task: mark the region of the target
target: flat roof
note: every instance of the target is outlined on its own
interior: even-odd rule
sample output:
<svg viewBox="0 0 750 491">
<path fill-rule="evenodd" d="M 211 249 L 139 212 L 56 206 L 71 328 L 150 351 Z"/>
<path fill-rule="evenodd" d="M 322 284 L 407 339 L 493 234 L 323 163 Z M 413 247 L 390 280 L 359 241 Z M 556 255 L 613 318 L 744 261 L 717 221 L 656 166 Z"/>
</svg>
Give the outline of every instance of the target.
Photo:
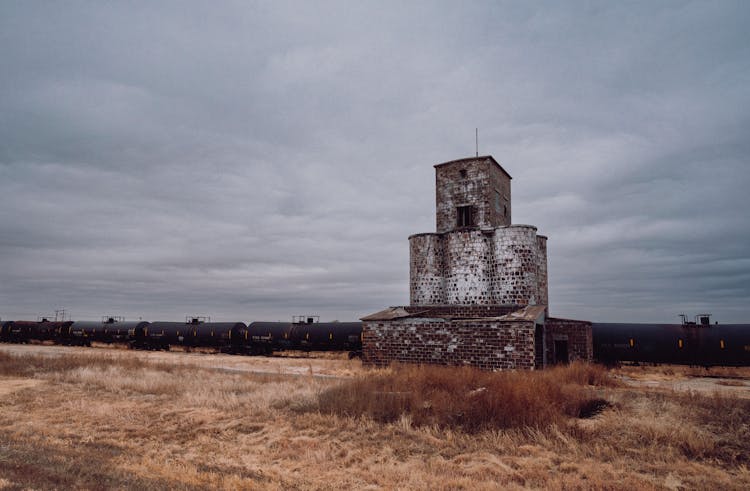
<svg viewBox="0 0 750 491">
<path fill-rule="evenodd" d="M 482 319 L 490 319 L 502 321 L 518 321 L 537 322 L 544 319 L 546 305 L 531 305 L 517 308 L 503 315 L 494 316 L 478 315 L 474 316 L 466 315 L 462 316 L 456 315 L 452 315 L 448 312 L 441 313 L 434 310 L 435 307 L 454 307 L 458 309 L 463 305 L 458 305 L 444 304 L 446 305 L 424 306 L 401 306 L 391 307 L 376 313 L 361 318 L 362 321 L 395 321 L 409 318 L 416 319 L 422 319 L 426 318 L 433 319 L 474 321 Z"/>
<path fill-rule="evenodd" d="M 512 178 L 509 173 L 495 160 L 493 156 L 489 155 L 483 156 L 477 156 L 459 159 L 454 160 L 434 165 L 435 169 L 436 168 L 449 165 L 458 163 L 474 161 L 483 160 L 489 160 L 497 166 L 503 173 L 507 175 L 509 179 L 513 179 Z"/>
</svg>

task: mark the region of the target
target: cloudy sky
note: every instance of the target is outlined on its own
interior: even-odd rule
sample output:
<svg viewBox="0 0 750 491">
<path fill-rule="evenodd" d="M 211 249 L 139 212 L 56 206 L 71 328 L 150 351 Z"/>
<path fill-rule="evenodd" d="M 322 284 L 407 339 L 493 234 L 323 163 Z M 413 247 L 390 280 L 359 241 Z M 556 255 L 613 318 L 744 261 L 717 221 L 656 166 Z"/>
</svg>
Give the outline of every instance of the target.
<svg viewBox="0 0 750 491">
<path fill-rule="evenodd" d="M 549 239 L 550 294 L 552 315 L 599 321 L 678 321 L 677 314 L 709 311 L 721 322 L 750 322 L 750 5 L 746 2 L 245 2 L 5 2 L 0 3 L 0 314 L 4 319 L 31 317 L 63 307 L 81 320 L 110 313 L 153 320 L 178 320 L 189 314 L 207 314 L 218 320 L 286 320 L 296 314 L 319 314 L 323 319 L 353 320 L 388 306 L 408 303 L 408 234 L 434 231 L 434 164 L 474 154 L 474 127 L 479 127 L 479 153 L 493 155 L 513 176 L 513 222 L 535 224 Z"/>
</svg>

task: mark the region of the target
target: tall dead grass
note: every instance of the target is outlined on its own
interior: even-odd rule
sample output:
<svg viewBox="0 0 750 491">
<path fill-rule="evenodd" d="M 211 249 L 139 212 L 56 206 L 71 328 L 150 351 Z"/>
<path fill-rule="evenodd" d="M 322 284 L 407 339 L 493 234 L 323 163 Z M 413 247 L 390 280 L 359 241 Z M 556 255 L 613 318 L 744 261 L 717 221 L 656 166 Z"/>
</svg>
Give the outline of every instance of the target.
<svg viewBox="0 0 750 491">
<path fill-rule="evenodd" d="M 716 378 L 739 379 L 747 379 L 750 375 L 750 367 L 684 367 L 684 374 L 691 377 L 707 377 Z"/>
<path fill-rule="evenodd" d="M 676 396 L 683 413 L 684 417 L 711 435 L 715 444 L 705 456 L 715 458 L 721 462 L 750 465 L 750 400 L 716 392 L 710 397 L 702 396 L 694 393 L 680 394 Z"/>
<path fill-rule="evenodd" d="M 25 354 L 17 355 L 0 351 L 0 375 L 23 377 L 32 377 L 36 375 L 52 373 L 59 373 L 84 368 L 92 368 L 105 369 L 115 367 L 121 370 L 135 370 L 150 366 L 165 372 L 172 372 L 183 368 L 182 366 L 163 363 L 146 362 L 136 357 L 121 357 L 83 354 L 67 354 L 63 356 L 52 356 Z"/>
<path fill-rule="evenodd" d="M 489 373 L 453 368 L 444 369 L 405 367 L 369 371 L 365 384 L 358 386 L 363 396 L 393 412 L 387 424 L 363 410 L 319 411 L 323 399 L 350 394 L 336 388 L 358 382 L 314 376 L 304 369 L 311 361 L 283 358 L 283 369 L 293 368 L 297 376 L 280 373 L 256 374 L 227 369 L 228 360 L 220 357 L 200 368 L 189 354 L 113 358 L 101 352 L 62 355 L 68 359 L 55 360 L 47 349 L 48 356 L 0 356 L 0 387 L 28 378 L 41 382 L 0 396 L 0 488 L 19 489 L 473 489 L 750 489 L 750 401 L 724 396 L 622 386 L 605 370 L 595 366 L 573 365 L 536 373 Z M 586 400 L 606 399 L 612 405 L 594 418 L 575 419 L 586 412 L 586 406 L 575 406 L 576 393 Z M 492 411 L 516 418 L 485 421 L 483 426 L 460 425 L 470 418 L 479 419 Z M 231 358 L 264 365 L 268 358 Z M 536 426 L 533 418 L 524 413 L 537 413 Z"/>
<path fill-rule="evenodd" d="M 381 422 L 392 422 L 405 417 L 414 425 L 459 428 L 465 431 L 473 432 L 490 429 L 525 428 L 540 428 L 563 423 L 570 418 L 592 415 L 607 403 L 592 390 L 592 386 L 616 386 L 620 383 L 610 376 L 604 368 L 594 365 L 577 363 L 544 371 L 487 372 L 468 367 L 412 366 L 396 366 L 388 372 L 367 374 L 330 388 L 320 394 L 318 408 L 321 412 L 347 416 L 367 416 Z"/>
<path fill-rule="evenodd" d="M 618 371 L 623 374 L 636 378 L 644 377 L 653 377 L 656 375 L 662 375 L 668 378 L 687 378 L 702 377 L 732 379 L 740 379 L 745 380 L 750 378 L 750 367 L 737 367 L 725 366 L 703 367 L 680 365 L 674 365 L 662 364 L 656 365 L 640 364 L 638 365 L 623 365 L 618 367 Z"/>
</svg>

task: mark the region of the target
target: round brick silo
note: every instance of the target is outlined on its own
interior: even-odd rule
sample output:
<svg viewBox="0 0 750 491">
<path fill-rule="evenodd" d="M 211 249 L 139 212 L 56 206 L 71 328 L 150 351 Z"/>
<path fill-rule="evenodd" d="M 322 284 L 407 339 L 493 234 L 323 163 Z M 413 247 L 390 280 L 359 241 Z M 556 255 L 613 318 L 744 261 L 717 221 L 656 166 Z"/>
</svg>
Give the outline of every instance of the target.
<svg viewBox="0 0 750 491">
<path fill-rule="evenodd" d="M 446 303 L 444 283 L 444 272 L 442 238 L 440 234 L 426 233 L 409 236 L 410 252 L 410 305 L 437 305 Z"/>
<path fill-rule="evenodd" d="M 490 287 L 491 281 L 491 272 L 488 257 L 490 245 L 490 239 L 478 229 L 448 232 L 444 235 L 445 244 L 445 287 L 447 303 L 463 305 L 487 305 L 494 304 Z"/>
<path fill-rule="evenodd" d="M 538 272 L 539 258 L 539 245 L 536 233 L 536 227 L 527 225 L 512 225 L 496 229 L 492 238 L 494 271 L 493 286 L 493 296 L 496 303 L 501 304 L 532 305 L 543 303 L 539 290 Z"/>
<path fill-rule="evenodd" d="M 539 299 L 536 303 L 547 306 L 547 314 L 549 314 L 548 278 L 547 253 L 547 237 L 542 235 L 537 235 L 538 253 L 538 277 L 537 275 Z"/>
</svg>

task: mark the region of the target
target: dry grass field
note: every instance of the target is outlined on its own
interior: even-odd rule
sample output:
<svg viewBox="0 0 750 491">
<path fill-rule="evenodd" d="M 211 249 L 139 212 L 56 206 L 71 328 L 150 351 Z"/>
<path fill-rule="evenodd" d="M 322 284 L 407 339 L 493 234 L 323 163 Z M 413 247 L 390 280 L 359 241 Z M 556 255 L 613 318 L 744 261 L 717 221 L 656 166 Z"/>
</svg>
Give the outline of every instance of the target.
<svg viewBox="0 0 750 491">
<path fill-rule="evenodd" d="M 576 365 L 541 372 L 491 374 L 465 369 L 396 367 L 386 370 L 363 370 L 358 361 L 330 355 L 312 359 L 289 357 L 270 358 L 180 353 L 136 353 L 117 350 L 5 346 L 0 346 L 0 489 L 208 489 L 679 489 L 750 489 L 750 402 L 747 369 L 692 373 L 687 368 L 625 368 L 610 372 L 595 366 Z M 676 385 L 707 377 L 718 377 L 712 387 Z"/>
</svg>

